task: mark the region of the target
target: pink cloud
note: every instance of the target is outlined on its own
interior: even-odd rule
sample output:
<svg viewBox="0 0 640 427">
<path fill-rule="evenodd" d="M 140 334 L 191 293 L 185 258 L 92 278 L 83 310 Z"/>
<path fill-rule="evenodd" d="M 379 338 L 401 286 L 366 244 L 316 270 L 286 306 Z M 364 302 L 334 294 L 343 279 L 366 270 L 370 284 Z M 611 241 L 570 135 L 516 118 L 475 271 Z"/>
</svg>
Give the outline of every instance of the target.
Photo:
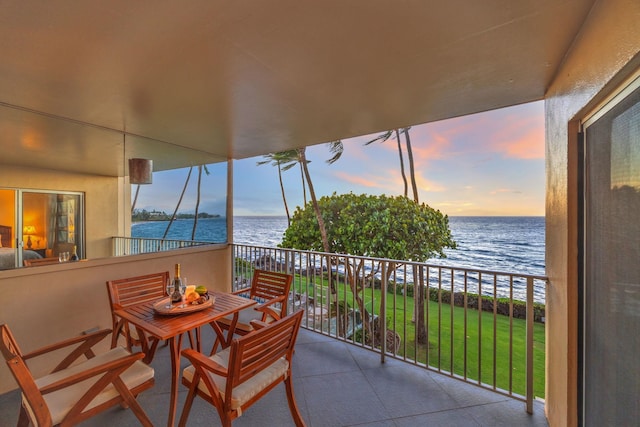
<svg viewBox="0 0 640 427">
<path fill-rule="evenodd" d="M 467 154 L 477 152 L 487 153 L 491 152 L 500 153 L 509 158 L 524 159 L 544 159 L 544 120 L 540 102 L 516 107 L 491 111 L 412 127 L 411 132 L 412 145 L 416 165 L 433 160 L 449 158 L 462 154 Z"/>
<path fill-rule="evenodd" d="M 335 174 L 336 177 L 343 181 L 362 186 L 372 188 L 380 186 L 380 181 L 376 179 L 372 179 L 368 178 L 358 175 L 352 175 L 347 173 L 343 171 L 336 171 Z"/>
</svg>

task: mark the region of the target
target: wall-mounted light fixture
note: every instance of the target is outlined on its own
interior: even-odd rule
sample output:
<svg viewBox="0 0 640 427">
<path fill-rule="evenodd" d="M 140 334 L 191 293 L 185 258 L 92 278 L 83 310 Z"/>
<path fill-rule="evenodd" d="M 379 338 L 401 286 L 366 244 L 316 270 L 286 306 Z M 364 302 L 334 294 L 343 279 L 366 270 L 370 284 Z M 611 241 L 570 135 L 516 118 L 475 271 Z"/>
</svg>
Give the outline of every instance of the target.
<svg viewBox="0 0 640 427">
<path fill-rule="evenodd" d="M 31 236 L 35 235 L 36 231 L 35 227 L 32 225 L 28 225 L 23 228 L 23 235 L 29 236 L 28 237 L 27 244 L 27 248 L 31 250 L 32 245 Z"/>
<path fill-rule="evenodd" d="M 133 158 L 129 160 L 129 179 L 131 184 L 152 184 L 153 161 L 149 159 Z"/>
</svg>

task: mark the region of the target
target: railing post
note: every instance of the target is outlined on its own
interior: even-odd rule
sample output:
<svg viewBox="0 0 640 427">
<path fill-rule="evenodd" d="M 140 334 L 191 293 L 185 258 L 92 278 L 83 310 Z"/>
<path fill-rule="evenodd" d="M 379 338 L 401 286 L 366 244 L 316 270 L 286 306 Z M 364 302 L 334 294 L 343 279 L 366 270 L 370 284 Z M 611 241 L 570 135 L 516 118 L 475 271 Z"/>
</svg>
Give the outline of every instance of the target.
<svg viewBox="0 0 640 427">
<path fill-rule="evenodd" d="M 534 351 L 534 295 L 533 278 L 529 277 L 527 278 L 526 303 L 526 382 L 526 413 L 533 414 L 533 402 L 534 388 L 533 375 L 534 359 L 533 355 Z"/>
<path fill-rule="evenodd" d="M 386 352 L 387 350 L 386 345 L 387 341 L 386 337 L 387 333 L 386 326 L 386 310 L 387 288 L 387 270 L 388 266 L 386 261 L 382 262 L 381 277 L 381 303 L 379 317 L 379 323 L 381 330 L 381 363 L 385 363 Z M 372 306 L 372 309 L 375 313 L 375 307 Z"/>
</svg>

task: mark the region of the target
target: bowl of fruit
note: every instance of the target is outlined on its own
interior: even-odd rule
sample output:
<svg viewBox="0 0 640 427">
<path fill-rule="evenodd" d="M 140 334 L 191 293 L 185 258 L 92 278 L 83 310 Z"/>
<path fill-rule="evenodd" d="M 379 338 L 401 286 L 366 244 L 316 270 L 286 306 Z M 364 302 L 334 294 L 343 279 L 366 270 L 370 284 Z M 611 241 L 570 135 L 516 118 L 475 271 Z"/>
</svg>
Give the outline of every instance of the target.
<svg viewBox="0 0 640 427">
<path fill-rule="evenodd" d="M 211 298 L 206 287 L 201 285 L 195 286 L 196 285 L 191 285 L 186 287 L 185 294 L 185 303 L 192 305 L 198 305 L 203 304 L 210 300 Z"/>
</svg>

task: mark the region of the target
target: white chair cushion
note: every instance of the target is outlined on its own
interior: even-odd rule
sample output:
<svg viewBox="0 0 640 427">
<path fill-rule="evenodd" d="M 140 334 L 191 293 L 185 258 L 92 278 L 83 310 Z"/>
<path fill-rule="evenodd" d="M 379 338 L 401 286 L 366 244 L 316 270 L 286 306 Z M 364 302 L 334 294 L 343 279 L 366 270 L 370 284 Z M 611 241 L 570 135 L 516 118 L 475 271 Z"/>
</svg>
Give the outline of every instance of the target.
<svg viewBox="0 0 640 427">
<path fill-rule="evenodd" d="M 86 380 L 69 387 L 42 395 L 50 411 L 53 425 L 60 423 L 73 406 L 84 394 L 101 376 L 100 375 Z M 35 380 L 36 385 L 40 388 L 57 381 L 107 362 L 121 358 L 130 354 L 127 350 L 121 347 L 117 347 L 105 353 L 100 354 L 88 360 L 61 371 L 50 374 Z M 138 360 L 128 369 L 122 373 L 120 377 L 129 389 L 133 388 L 153 378 L 154 374 L 154 369 Z M 113 385 L 109 384 L 85 409 L 90 409 L 115 397 L 119 394 Z M 36 419 L 23 394 L 23 403 L 30 414 L 31 420 Z"/>
<path fill-rule="evenodd" d="M 289 366 L 287 359 L 282 357 L 250 379 L 239 385 L 234 389 L 231 402 L 231 408 L 235 410 L 239 408 L 250 399 L 271 384 L 286 374 Z M 227 369 L 228 363 L 230 348 L 226 348 L 209 358 Z M 226 400 L 225 396 L 226 378 L 219 376 L 207 371 L 208 374 L 220 392 L 222 398 Z M 193 366 L 189 366 L 183 370 L 183 377 L 190 382 L 193 380 L 195 369 Z M 199 381 L 198 389 L 209 396 L 209 392 L 203 381 Z"/>
<path fill-rule="evenodd" d="M 264 312 L 258 311 L 254 308 L 257 308 L 253 306 L 244 309 L 238 312 L 238 320 L 236 325 L 236 329 L 247 331 L 252 331 L 253 329 L 250 323 L 253 320 L 261 320 Z M 229 315 L 217 321 L 230 325 L 233 318 L 233 315 Z M 275 312 L 279 314 L 280 308 L 273 305 L 271 307 Z M 267 316 L 266 322 L 269 323 L 274 320 L 271 316 Z"/>
</svg>

